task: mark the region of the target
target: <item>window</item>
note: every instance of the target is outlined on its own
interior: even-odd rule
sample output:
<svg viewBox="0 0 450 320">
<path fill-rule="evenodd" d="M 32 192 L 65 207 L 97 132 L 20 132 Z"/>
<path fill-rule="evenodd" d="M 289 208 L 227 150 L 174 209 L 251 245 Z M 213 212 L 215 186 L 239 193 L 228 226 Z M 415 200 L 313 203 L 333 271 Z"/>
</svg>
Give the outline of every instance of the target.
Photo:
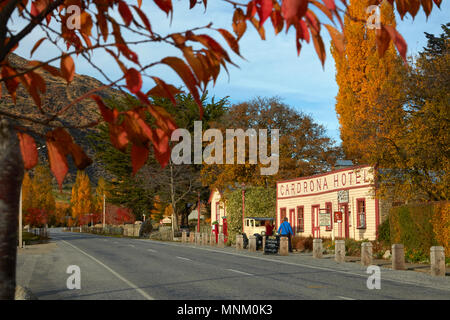
<svg viewBox="0 0 450 320">
<path fill-rule="evenodd" d="M 281 208 L 280 211 L 280 223 L 282 223 L 284 218 L 286 217 L 286 208 Z"/>
<path fill-rule="evenodd" d="M 357 199 L 357 228 L 364 229 L 366 228 L 366 203 L 364 198 L 360 199 Z"/>
<path fill-rule="evenodd" d="M 304 207 L 302 206 L 298 206 L 297 209 L 297 231 L 300 232 L 304 232 Z"/>
<path fill-rule="evenodd" d="M 330 226 L 326 226 L 326 231 L 331 231 L 333 227 L 333 217 L 332 208 L 332 204 L 331 202 L 327 202 L 325 206 L 326 206 L 327 211 L 330 215 L 330 219 L 331 223 Z"/>
</svg>

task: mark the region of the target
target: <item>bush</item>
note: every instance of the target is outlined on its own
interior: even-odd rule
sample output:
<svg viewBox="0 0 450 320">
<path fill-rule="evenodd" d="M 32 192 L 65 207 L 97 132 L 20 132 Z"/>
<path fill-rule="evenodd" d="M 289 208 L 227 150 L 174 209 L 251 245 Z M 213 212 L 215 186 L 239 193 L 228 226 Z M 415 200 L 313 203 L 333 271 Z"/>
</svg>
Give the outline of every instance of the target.
<svg viewBox="0 0 450 320">
<path fill-rule="evenodd" d="M 148 220 L 144 221 L 141 225 L 140 229 L 139 234 L 140 237 L 144 237 L 148 238 L 153 230 L 152 222 L 149 218 Z"/>
<path fill-rule="evenodd" d="M 390 243 L 402 243 L 405 247 L 405 251 L 410 250 L 411 255 L 411 259 L 418 259 L 418 256 L 423 256 L 428 255 L 431 246 L 439 245 L 445 248 L 446 255 L 450 254 L 450 202 L 438 202 L 434 203 L 407 205 L 392 208 L 389 215 L 390 233 Z"/>
<path fill-rule="evenodd" d="M 345 243 L 346 253 L 347 256 L 360 256 L 361 254 L 361 243 L 364 241 L 357 241 L 353 239 L 345 239 Z"/>
<path fill-rule="evenodd" d="M 389 220 L 390 219 L 386 219 L 384 222 L 379 225 L 377 240 L 389 246 L 391 245 L 390 225 Z"/>
<path fill-rule="evenodd" d="M 270 217 L 275 218 L 276 212 L 276 191 L 274 188 L 254 187 L 246 189 L 245 196 L 245 216 L 250 217 Z M 228 236 L 234 244 L 236 235 L 241 233 L 242 229 L 242 192 L 240 188 L 235 190 L 225 192 L 224 197 L 226 202 L 226 206 L 228 226 Z"/>
<path fill-rule="evenodd" d="M 405 261 L 408 262 L 412 263 L 421 262 L 429 262 L 429 258 L 428 254 L 424 253 L 422 250 L 418 249 L 407 249 L 405 252 Z"/>
</svg>

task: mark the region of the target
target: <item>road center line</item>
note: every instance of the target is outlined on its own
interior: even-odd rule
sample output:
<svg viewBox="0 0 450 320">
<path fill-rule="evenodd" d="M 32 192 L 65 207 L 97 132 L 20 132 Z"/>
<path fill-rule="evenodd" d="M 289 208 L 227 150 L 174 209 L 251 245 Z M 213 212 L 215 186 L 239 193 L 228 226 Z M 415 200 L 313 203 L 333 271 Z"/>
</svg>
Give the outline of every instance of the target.
<svg viewBox="0 0 450 320">
<path fill-rule="evenodd" d="M 241 274 L 251 276 L 253 276 L 253 274 L 248 273 L 232 269 L 224 269 L 226 270 Z"/>
<path fill-rule="evenodd" d="M 156 253 L 158 251 L 151 249 L 147 249 L 147 251 Z"/>
<path fill-rule="evenodd" d="M 144 291 L 128 280 L 103 263 L 94 257 L 85 252 L 77 247 L 64 240 L 60 240 L 63 242 L 67 244 L 82 253 L 90 258 L 102 266 L 109 271 L 115 276 L 137 291 L 139 293 L 145 298 L 148 300 L 155 300 L 154 298 L 149 295 Z"/>
<path fill-rule="evenodd" d="M 357 300 L 352 298 L 341 296 L 337 296 L 337 297 L 342 299 L 345 300 Z"/>
<path fill-rule="evenodd" d="M 171 243 L 167 243 L 160 241 L 155 241 L 143 239 L 137 239 L 140 241 L 149 242 L 157 244 L 179 247 L 183 247 L 225 254 L 260 260 L 264 261 L 268 261 L 274 263 L 278 263 L 295 266 L 299 266 L 308 268 L 313 269 L 327 271 L 344 274 L 361 277 L 362 278 L 367 278 L 367 275 L 351 271 L 347 271 L 335 269 L 328 267 L 322 267 L 305 264 L 304 263 L 292 262 L 261 257 L 248 255 L 237 253 L 200 247 L 192 245 L 181 244 Z M 449 289 L 442 287 L 437 288 L 423 283 L 405 280 L 401 280 L 390 278 L 382 281 L 387 281 L 391 282 L 404 284 L 439 290 L 449 291 Z M 391 270 L 390 268 L 385 271 Z"/>
<path fill-rule="evenodd" d="M 182 257 L 177 256 L 177 258 L 185 260 L 192 261 L 192 260 L 188 258 Z"/>
</svg>

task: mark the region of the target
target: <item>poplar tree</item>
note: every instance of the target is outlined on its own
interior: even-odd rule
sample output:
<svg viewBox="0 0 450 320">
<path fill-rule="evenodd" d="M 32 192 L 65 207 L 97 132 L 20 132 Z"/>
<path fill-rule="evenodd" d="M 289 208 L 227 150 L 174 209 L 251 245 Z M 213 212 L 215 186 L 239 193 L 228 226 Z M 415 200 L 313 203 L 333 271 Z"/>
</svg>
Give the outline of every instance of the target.
<svg viewBox="0 0 450 320">
<path fill-rule="evenodd" d="M 379 57 L 379 53 L 384 45 L 379 40 L 382 30 L 368 28 L 366 22 L 370 14 L 366 12 L 371 1 L 367 0 L 352 0 L 344 20 L 345 45 L 344 54 L 340 54 L 333 44 L 331 49 L 336 65 L 336 79 L 339 89 L 335 107 L 340 125 L 340 134 L 342 141 L 342 146 L 347 157 L 357 163 L 367 163 L 376 165 L 380 158 L 391 157 L 394 153 L 390 143 L 402 130 L 402 121 L 404 113 L 402 106 L 404 95 L 400 78 L 405 69 L 402 65 L 401 59 L 397 54 L 391 42 L 383 57 Z M 382 24 L 395 27 L 396 23 L 393 7 L 385 0 L 379 7 L 379 15 Z"/>
<path fill-rule="evenodd" d="M 91 186 L 89 178 L 84 171 L 78 171 L 77 174 L 76 181 L 72 188 L 71 207 L 72 214 L 72 218 L 77 219 L 77 221 L 88 219 L 84 216 L 87 214 L 92 213 L 93 204 L 91 190 Z"/>
<path fill-rule="evenodd" d="M 32 192 L 32 180 L 28 172 L 25 172 L 24 177 L 22 184 L 22 208 L 23 212 L 27 212 L 28 209 L 31 208 L 32 204 L 32 197 L 33 199 Z"/>
<path fill-rule="evenodd" d="M 52 176 L 50 170 L 47 166 L 39 165 L 34 169 L 34 175 L 32 181 L 31 191 L 32 195 L 31 202 L 31 207 L 44 210 L 48 214 L 54 213 L 55 207 L 55 200 L 53 194 Z"/>
</svg>

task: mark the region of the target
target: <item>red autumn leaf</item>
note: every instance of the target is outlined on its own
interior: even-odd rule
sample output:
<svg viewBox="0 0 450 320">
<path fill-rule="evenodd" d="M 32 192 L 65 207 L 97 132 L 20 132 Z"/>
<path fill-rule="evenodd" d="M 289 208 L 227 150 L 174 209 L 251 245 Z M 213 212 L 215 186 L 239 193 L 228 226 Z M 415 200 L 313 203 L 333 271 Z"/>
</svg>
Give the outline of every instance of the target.
<svg viewBox="0 0 450 320">
<path fill-rule="evenodd" d="M 432 0 L 421 0 L 422 6 L 423 9 L 427 17 L 429 16 L 432 10 L 433 2 Z"/>
<path fill-rule="evenodd" d="M 119 12 L 123 19 L 126 25 L 129 26 L 133 19 L 133 17 L 131 11 L 128 6 L 124 1 L 119 1 L 119 5 L 118 8 Z"/>
<path fill-rule="evenodd" d="M 266 20 L 270 15 L 272 11 L 273 5 L 273 4 L 272 0 L 256 0 L 256 6 L 258 14 L 260 18 L 260 24 L 263 25 Z"/>
<path fill-rule="evenodd" d="M 123 124 L 121 125 L 109 124 L 109 128 L 110 140 L 113 146 L 117 149 L 123 152 L 125 151 L 127 146 L 129 142 L 128 136 Z"/>
<path fill-rule="evenodd" d="M 56 179 L 58 183 L 60 190 L 62 190 L 62 185 L 65 177 L 68 171 L 68 166 L 66 157 L 63 151 L 56 142 L 47 140 L 46 142 L 49 158 L 50 168 Z"/>
<path fill-rule="evenodd" d="M 136 69 L 132 68 L 130 68 L 125 75 L 126 83 L 127 83 L 127 87 L 130 91 L 131 92 L 135 94 L 141 90 L 142 86 L 142 79 L 141 75 Z"/>
<path fill-rule="evenodd" d="M 147 17 L 141 9 L 135 6 L 133 6 L 133 7 L 140 17 L 144 24 L 147 29 L 152 36 L 153 34 L 150 22 Z"/>
<path fill-rule="evenodd" d="M 323 68 L 324 66 L 324 65 L 326 57 L 325 47 L 322 39 L 320 35 L 314 31 L 312 31 L 312 35 L 314 46 L 318 56 L 321 61 Z"/>
<path fill-rule="evenodd" d="M 6 65 L 5 64 L 2 68 L 2 78 L 7 78 L 11 77 L 10 79 L 6 80 L 5 81 L 5 85 L 8 91 L 12 98 L 14 103 L 16 103 L 16 91 L 19 84 L 20 83 L 18 77 L 16 77 L 16 71 L 10 67 Z"/>
<path fill-rule="evenodd" d="M 181 91 L 175 87 L 166 83 L 161 79 L 157 77 L 152 77 L 156 84 L 157 85 L 146 94 L 152 96 L 165 97 L 171 100 L 171 101 L 174 105 L 178 104 L 174 96 L 177 94 L 181 93 Z"/>
<path fill-rule="evenodd" d="M 92 161 L 86 154 L 82 148 L 78 145 L 74 143 L 72 143 L 69 148 L 69 151 L 74 161 L 76 166 L 79 170 L 83 170 L 92 163 Z"/>
<path fill-rule="evenodd" d="M 241 8 L 237 8 L 234 13 L 233 18 L 233 23 L 232 25 L 234 33 L 237 35 L 238 40 L 240 39 L 245 32 L 247 27 L 244 13 Z"/>
<path fill-rule="evenodd" d="M 73 59 L 68 55 L 66 55 L 61 58 L 61 67 L 60 65 L 62 77 L 69 83 L 73 80 L 75 73 L 75 65 Z"/>
<path fill-rule="evenodd" d="M 173 9 L 171 0 L 154 0 L 154 1 L 158 7 L 168 15 Z"/>
<path fill-rule="evenodd" d="M 191 69 L 188 67 L 184 61 L 176 57 L 167 57 L 163 59 L 162 58 L 161 62 L 169 66 L 176 72 L 186 85 L 192 95 L 197 103 L 202 112 L 202 104 L 200 100 L 200 97 L 196 88 L 198 84 L 197 81 L 192 73 Z"/>
<path fill-rule="evenodd" d="M 292 24 L 296 25 L 296 22 L 300 20 L 306 13 L 308 5 L 308 0 L 283 0 L 282 5 L 282 13 L 284 18 L 286 22 L 286 32 Z"/>
<path fill-rule="evenodd" d="M 165 168 L 169 162 L 171 154 L 171 151 L 169 145 L 169 136 L 163 131 L 159 129 L 156 129 L 155 132 L 158 137 L 158 144 L 153 144 L 153 147 L 156 160 L 159 162 L 162 168 Z"/>
<path fill-rule="evenodd" d="M 47 39 L 48 38 L 44 37 L 42 38 L 36 42 L 36 43 L 33 47 L 30 53 L 30 57 L 31 57 L 37 48 L 41 45 L 43 41 Z"/>
<path fill-rule="evenodd" d="M 333 43 L 335 47 L 341 55 L 344 51 L 345 47 L 344 38 L 343 34 L 338 31 L 337 29 L 330 25 L 326 24 L 325 25 L 332 39 Z"/>
<path fill-rule="evenodd" d="M 144 120 L 143 116 L 141 113 L 144 109 L 139 110 L 135 108 L 134 110 L 130 110 L 124 113 L 125 117 L 122 124 L 127 134 L 127 137 L 133 144 L 138 145 L 145 146 L 149 140 L 154 143 L 156 142 L 154 134 L 152 130 Z"/>
<path fill-rule="evenodd" d="M 251 0 L 247 5 L 246 19 L 250 19 L 254 17 L 257 12 L 257 8 L 255 2 L 257 1 L 255 0 Z"/>
<path fill-rule="evenodd" d="M 149 149 L 148 148 L 133 144 L 133 145 L 131 149 L 131 159 L 133 171 L 133 176 L 138 172 L 141 167 L 145 164 L 148 158 L 149 153 Z"/>
<path fill-rule="evenodd" d="M 380 58 L 381 57 L 385 54 L 385 53 L 389 46 L 391 39 L 389 34 L 386 29 L 382 26 L 382 27 L 376 30 L 376 38 L 377 50 Z"/>
<path fill-rule="evenodd" d="M 442 0 L 434 0 L 434 2 L 438 7 L 439 9 L 440 7 L 440 3 L 441 5 Z"/>
<path fill-rule="evenodd" d="M 336 10 L 336 5 L 334 0 L 323 0 L 324 3 L 329 10 L 334 11 Z"/>
<path fill-rule="evenodd" d="M 17 132 L 18 135 L 22 157 L 25 169 L 28 170 L 34 167 L 38 162 L 38 153 L 35 141 L 31 136 L 25 133 L 23 133 Z"/>
<path fill-rule="evenodd" d="M 60 70 L 54 67 L 47 64 L 42 65 L 42 62 L 34 60 L 33 61 L 29 61 L 29 64 L 32 66 L 40 66 L 40 68 L 42 68 L 53 76 L 58 77 L 62 77 Z"/>
<path fill-rule="evenodd" d="M 238 40 L 233 37 L 231 33 L 224 29 L 218 29 L 218 30 L 227 42 L 230 47 L 234 52 L 240 56 Z"/>
<path fill-rule="evenodd" d="M 407 52 L 407 44 L 403 37 L 401 35 L 394 27 L 386 25 L 381 26 L 384 27 L 389 34 L 390 37 L 393 41 L 400 55 L 406 64 L 407 64 L 406 54 Z"/>
<path fill-rule="evenodd" d="M 97 104 L 100 110 L 102 116 L 105 121 L 109 123 L 113 123 L 115 121 L 115 117 L 113 111 L 106 106 L 100 96 L 96 95 L 92 95 L 91 97 Z"/>
<path fill-rule="evenodd" d="M 47 133 L 46 138 L 51 169 L 55 176 L 61 189 L 64 178 L 68 171 L 67 156 L 71 155 L 78 169 L 82 170 L 92 163 L 92 161 L 78 145 L 74 143 L 72 138 L 66 130 L 62 128 L 58 128 Z"/>
<path fill-rule="evenodd" d="M 271 15 L 271 19 L 275 32 L 275 34 L 277 34 L 281 31 L 282 31 L 284 25 L 284 21 L 280 11 L 278 10 L 274 10 L 276 11 L 272 11 Z"/>
</svg>

